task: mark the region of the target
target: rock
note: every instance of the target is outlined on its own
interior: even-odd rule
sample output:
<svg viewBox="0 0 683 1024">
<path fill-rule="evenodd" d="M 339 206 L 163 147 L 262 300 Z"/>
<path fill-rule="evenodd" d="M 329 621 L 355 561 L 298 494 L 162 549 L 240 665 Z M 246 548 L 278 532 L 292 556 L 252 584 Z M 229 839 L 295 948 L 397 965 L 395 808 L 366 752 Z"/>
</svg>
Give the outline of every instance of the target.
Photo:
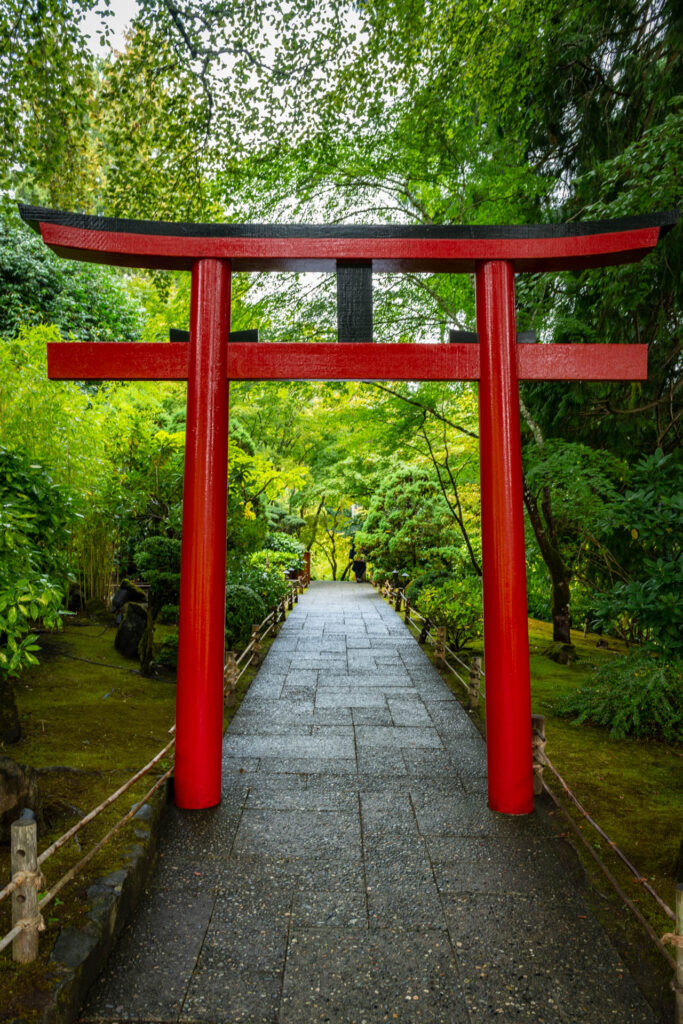
<svg viewBox="0 0 683 1024">
<path fill-rule="evenodd" d="M 105 603 L 98 598 L 91 598 L 86 601 L 84 606 L 86 614 L 89 618 L 95 621 L 110 621 L 110 614 Z"/>
<path fill-rule="evenodd" d="M 141 640 L 147 625 L 147 605 L 136 602 L 129 602 L 121 608 L 122 618 L 117 630 L 114 643 L 116 650 L 125 657 L 132 658 L 138 658 L 138 652 Z"/>
<path fill-rule="evenodd" d="M 11 824 L 18 819 L 22 810 L 28 808 L 34 812 L 40 830 L 43 825 L 42 804 L 36 771 L 32 767 L 21 765 L 8 757 L 0 756 L 0 842 L 9 843 Z"/>
<path fill-rule="evenodd" d="M 607 649 L 609 648 L 609 644 L 607 640 L 600 638 L 596 643 L 596 648 Z"/>
<path fill-rule="evenodd" d="M 554 642 L 542 652 L 548 658 L 559 664 L 568 665 L 575 663 L 578 657 L 575 646 L 571 644 L 565 644 Z"/>
<path fill-rule="evenodd" d="M 147 604 L 147 596 L 144 591 L 128 579 L 124 579 L 112 598 L 111 608 L 113 612 L 121 611 L 126 603 L 133 602 L 143 604 Z"/>
</svg>

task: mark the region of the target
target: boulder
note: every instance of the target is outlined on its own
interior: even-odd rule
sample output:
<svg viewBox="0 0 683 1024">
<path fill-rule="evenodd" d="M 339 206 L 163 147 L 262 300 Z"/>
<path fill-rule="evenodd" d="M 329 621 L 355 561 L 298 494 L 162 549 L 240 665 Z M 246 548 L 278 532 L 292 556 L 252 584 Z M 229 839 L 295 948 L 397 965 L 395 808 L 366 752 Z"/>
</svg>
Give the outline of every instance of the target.
<svg viewBox="0 0 683 1024">
<path fill-rule="evenodd" d="M 143 604 L 147 604 L 147 597 L 144 591 L 128 579 L 124 579 L 115 593 L 112 599 L 111 608 L 113 612 L 121 611 L 126 603 L 133 602 Z"/>
<path fill-rule="evenodd" d="M 140 643 L 147 625 L 147 608 L 146 604 L 130 601 L 121 608 L 121 620 L 116 633 L 114 644 L 117 651 L 125 657 L 130 658 L 138 658 Z"/>
<path fill-rule="evenodd" d="M 18 819 L 22 810 L 27 807 L 34 812 L 40 830 L 43 823 L 42 804 L 36 771 L 31 767 L 19 764 L 10 758 L 0 755 L 0 841 L 7 844 L 10 840 L 11 824 Z"/>
<path fill-rule="evenodd" d="M 98 598 L 90 598 L 85 603 L 84 608 L 88 618 L 95 621 L 110 621 L 110 614 L 104 601 Z"/>
<path fill-rule="evenodd" d="M 573 644 L 566 644 L 554 642 L 542 653 L 547 657 L 559 664 L 564 665 L 569 665 L 575 663 L 578 657 L 576 649 Z"/>
</svg>

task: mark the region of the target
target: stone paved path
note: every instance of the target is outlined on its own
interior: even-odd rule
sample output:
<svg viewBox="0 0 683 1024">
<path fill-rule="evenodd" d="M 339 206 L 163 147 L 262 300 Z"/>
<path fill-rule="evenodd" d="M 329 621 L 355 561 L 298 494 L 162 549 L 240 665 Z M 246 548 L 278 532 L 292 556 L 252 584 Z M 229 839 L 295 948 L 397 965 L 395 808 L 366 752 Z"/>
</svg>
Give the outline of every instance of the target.
<svg viewBox="0 0 683 1024">
<path fill-rule="evenodd" d="M 481 738 L 397 615 L 367 585 L 316 583 L 298 603 L 275 643 L 224 739 L 224 802 L 212 812 L 171 812 L 162 842 L 160 865 L 148 895 L 91 996 L 83 1021 L 150 1021 L 225 1024 L 373 1024 L 377 1022 L 471 1024 L 487 1020 L 579 1024 L 650 1022 L 654 1019 L 615 952 L 579 897 L 536 815 L 511 820 L 487 810 L 485 790 L 485 749 Z"/>
</svg>

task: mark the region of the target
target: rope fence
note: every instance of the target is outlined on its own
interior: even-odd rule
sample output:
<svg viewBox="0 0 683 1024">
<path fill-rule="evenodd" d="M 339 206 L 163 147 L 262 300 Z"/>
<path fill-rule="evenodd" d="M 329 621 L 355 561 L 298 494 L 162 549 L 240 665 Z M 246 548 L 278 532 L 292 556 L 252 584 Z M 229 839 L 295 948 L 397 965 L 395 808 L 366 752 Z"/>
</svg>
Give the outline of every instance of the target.
<svg viewBox="0 0 683 1024">
<path fill-rule="evenodd" d="M 532 751 L 534 775 L 534 794 L 546 792 L 568 821 L 573 831 L 590 854 L 623 902 L 629 908 L 676 974 L 672 983 L 678 1005 L 683 1006 L 683 885 L 678 885 L 676 912 L 667 904 L 611 837 L 591 816 L 545 752 L 545 716 L 532 715 Z M 429 639 L 434 645 L 436 659 L 455 676 L 468 692 L 470 710 L 477 710 L 480 696 L 485 702 L 486 696 L 484 688 L 480 686 L 480 677 L 484 676 L 480 658 L 473 656 L 468 665 L 446 644 L 446 627 L 436 627 L 436 634 L 431 633 L 429 627 L 434 625 L 411 606 L 403 590 L 392 586 L 388 580 L 381 585 L 373 581 L 384 598 L 394 605 L 398 613 L 404 603 L 404 622 L 419 631 L 419 642 L 424 643 Z M 549 769 L 574 807 L 600 836 L 627 868 L 635 880 L 653 899 L 665 915 L 675 922 L 675 931 L 659 937 L 641 912 L 625 892 L 593 846 L 588 841 L 567 810 L 549 787 L 542 774 L 545 767 Z M 469 683 L 446 659 L 446 651 L 469 673 Z M 672 958 L 666 948 L 667 943 L 676 949 L 676 959 Z M 413 615 L 423 622 L 421 630 L 413 620 Z M 677 1019 L 677 1024 L 683 1024 L 683 1008 Z"/>
<path fill-rule="evenodd" d="M 37 826 L 35 820 L 23 816 L 11 825 L 11 880 L 0 892 L 0 904 L 12 895 L 12 928 L 0 940 L 0 952 L 12 943 L 13 959 L 19 963 L 31 963 L 38 955 L 39 932 L 46 930 L 42 912 L 56 897 L 93 859 L 102 849 L 138 812 L 151 797 L 174 774 L 172 766 L 162 773 L 148 790 L 77 863 L 63 874 L 39 900 L 39 894 L 46 884 L 41 868 L 44 863 L 137 783 L 155 769 L 171 751 L 175 744 L 175 724 L 168 731 L 173 737 L 148 763 L 38 855 L 37 848 Z M 253 626 L 250 641 L 238 658 L 230 650 L 225 667 L 225 706 L 233 706 L 236 684 L 249 667 L 258 667 L 261 659 L 261 643 L 271 631 L 275 631 L 298 600 L 308 581 L 305 575 L 295 580 L 287 580 L 287 591 L 262 622 Z M 239 674 L 236 666 L 246 658 L 248 658 Z"/>
</svg>

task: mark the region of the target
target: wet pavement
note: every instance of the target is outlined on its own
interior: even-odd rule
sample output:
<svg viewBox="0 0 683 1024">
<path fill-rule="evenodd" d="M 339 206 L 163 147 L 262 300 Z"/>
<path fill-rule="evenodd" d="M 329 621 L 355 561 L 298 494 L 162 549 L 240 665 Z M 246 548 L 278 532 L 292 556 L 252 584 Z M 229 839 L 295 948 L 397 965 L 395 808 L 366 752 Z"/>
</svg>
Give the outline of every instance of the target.
<svg viewBox="0 0 683 1024">
<path fill-rule="evenodd" d="M 148 893 L 92 992 L 81 1021 L 123 1021 L 219 1024 L 418 1024 L 476 1024 L 481 1021 L 594 1024 L 654 1021 L 654 1016 L 584 902 L 552 838 L 536 814 L 514 819 L 487 809 L 485 748 L 482 738 L 394 611 L 367 585 L 314 582 L 284 624 L 224 739 L 223 804 L 209 812 L 170 811 L 162 837 L 159 867 Z"/>
</svg>

